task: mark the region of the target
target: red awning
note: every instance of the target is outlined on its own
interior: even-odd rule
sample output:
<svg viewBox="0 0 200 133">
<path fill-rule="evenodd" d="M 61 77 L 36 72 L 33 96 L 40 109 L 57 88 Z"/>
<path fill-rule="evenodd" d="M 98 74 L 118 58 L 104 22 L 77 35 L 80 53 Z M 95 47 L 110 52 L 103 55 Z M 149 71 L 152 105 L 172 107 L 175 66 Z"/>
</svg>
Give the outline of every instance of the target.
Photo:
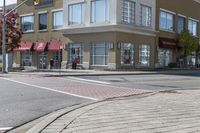
<svg viewBox="0 0 200 133">
<path fill-rule="evenodd" d="M 35 45 L 34 50 L 37 52 L 44 52 L 46 48 L 47 44 L 47 42 L 37 42 Z"/>
<path fill-rule="evenodd" d="M 177 43 L 175 39 L 167 38 L 161 38 L 160 36 L 159 41 L 159 47 L 163 48 L 176 49 L 177 47 Z"/>
<path fill-rule="evenodd" d="M 30 51 L 32 49 L 33 43 L 31 42 L 22 42 L 18 45 L 20 45 L 20 47 L 14 49 L 13 51 L 20 51 L 21 52 L 26 51 Z"/>
<path fill-rule="evenodd" d="M 53 42 L 52 40 L 48 46 L 48 51 L 60 51 L 61 49 L 62 44 L 61 41 L 55 40 L 53 40 Z"/>
</svg>

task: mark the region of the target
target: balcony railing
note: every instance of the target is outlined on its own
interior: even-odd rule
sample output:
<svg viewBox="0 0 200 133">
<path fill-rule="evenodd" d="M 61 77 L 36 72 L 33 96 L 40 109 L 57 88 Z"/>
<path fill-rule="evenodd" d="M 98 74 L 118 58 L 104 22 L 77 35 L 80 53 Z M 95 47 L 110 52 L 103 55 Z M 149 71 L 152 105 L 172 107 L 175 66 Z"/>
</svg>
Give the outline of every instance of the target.
<svg viewBox="0 0 200 133">
<path fill-rule="evenodd" d="M 53 1 L 55 0 L 41 0 L 39 4 L 34 7 L 38 9 L 39 8 L 45 8 L 51 6 L 53 6 Z"/>
</svg>

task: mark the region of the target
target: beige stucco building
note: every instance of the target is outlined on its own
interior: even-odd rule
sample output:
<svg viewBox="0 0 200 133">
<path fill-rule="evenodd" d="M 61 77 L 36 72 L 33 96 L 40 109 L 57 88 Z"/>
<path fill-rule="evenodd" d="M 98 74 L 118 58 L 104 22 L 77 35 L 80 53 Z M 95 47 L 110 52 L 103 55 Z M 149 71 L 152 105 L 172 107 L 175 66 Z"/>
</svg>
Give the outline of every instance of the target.
<svg viewBox="0 0 200 133">
<path fill-rule="evenodd" d="M 185 28 L 190 28 L 188 23 L 196 24 L 196 31 L 193 31 L 196 37 L 199 37 L 199 27 L 198 25 L 200 17 L 195 11 L 200 9 L 200 5 L 197 1 L 180 0 L 170 1 L 160 0 L 41 0 L 40 4 L 34 7 L 30 2 L 20 8 L 18 11 L 20 18 L 19 22 L 24 33 L 21 44 L 23 48 L 19 48 L 14 51 L 14 62 L 15 66 L 25 66 L 43 69 L 48 69 L 50 64 L 50 60 L 54 59 L 54 68 L 70 68 L 73 62 L 77 63 L 80 67 L 87 69 L 124 69 L 147 68 L 166 67 L 169 63 L 176 62 L 177 58 L 178 58 L 176 36 L 180 29 L 179 25 L 183 23 Z M 185 10 L 192 6 L 195 10 L 193 11 Z M 178 20 L 179 16 L 187 19 L 184 20 Z M 173 6 L 177 4 L 181 6 Z"/>
</svg>

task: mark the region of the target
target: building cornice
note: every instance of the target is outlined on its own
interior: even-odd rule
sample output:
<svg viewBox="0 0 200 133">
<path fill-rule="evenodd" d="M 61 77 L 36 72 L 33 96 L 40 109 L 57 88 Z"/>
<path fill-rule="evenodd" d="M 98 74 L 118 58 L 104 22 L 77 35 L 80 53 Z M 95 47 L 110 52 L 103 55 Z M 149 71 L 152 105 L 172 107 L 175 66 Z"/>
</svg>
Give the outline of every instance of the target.
<svg viewBox="0 0 200 133">
<path fill-rule="evenodd" d="M 153 29 L 133 26 L 129 26 L 121 24 L 116 24 L 118 25 L 111 25 L 97 26 L 91 27 L 93 26 L 87 27 L 80 27 L 74 28 L 76 27 L 70 28 L 64 28 L 63 30 L 63 34 L 66 35 L 82 34 L 93 33 L 110 32 L 122 32 L 136 34 L 140 35 L 151 36 L 155 37 L 157 32 L 154 30 Z"/>
</svg>

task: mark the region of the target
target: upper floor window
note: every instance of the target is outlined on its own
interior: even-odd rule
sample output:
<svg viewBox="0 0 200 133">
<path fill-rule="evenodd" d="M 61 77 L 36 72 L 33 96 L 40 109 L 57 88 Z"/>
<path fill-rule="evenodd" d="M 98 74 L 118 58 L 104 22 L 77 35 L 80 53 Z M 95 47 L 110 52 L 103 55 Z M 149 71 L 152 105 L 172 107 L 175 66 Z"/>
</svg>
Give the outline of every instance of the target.
<svg viewBox="0 0 200 133">
<path fill-rule="evenodd" d="M 141 5 L 141 25 L 144 26 L 149 26 L 147 27 L 151 26 L 152 14 L 152 13 L 151 9 L 152 11 L 151 7 L 145 6 L 146 5 Z"/>
<path fill-rule="evenodd" d="M 174 31 L 174 15 L 172 13 L 164 12 L 166 11 L 161 11 L 160 14 L 160 29 L 166 30 L 169 31 Z"/>
<path fill-rule="evenodd" d="M 82 24 L 84 23 L 84 4 L 82 3 L 77 3 L 79 4 L 75 4 L 69 5 L 69 25 Z"/>
<path fill-rule="evenodd" d="M 127 23 L 131 23 L 131 24 L 135 23 L 135 2 L 128 0 L 123 0 L 122 3 L 123 1 L 122 6 L 122 21 Z"/>
<path fill-rule="evenodd" d="M 178 20 L 177 31 L 179 33 L 183 32 L 185 29 L 185 18 L 180 16 L 178 16 Z"/>
<path fill-rule="evenodd" d="M 53 27 L 51 28 L 55 29 L 58 29 L 63 27 L 63 11 L 54 11 L 53 14 Z"/>
<path fill-rule="evenodd" d="M 98 22 L 104 22 L 109 21 L 109 0 L 92 0 L 91 3 L 91 22 L 95 23 Z"/>
<path fill-rule="evenodd" d="M 47 28 L 47 13 L 43 13 L 39 14 L 39 30 L 46 30 Z"/>
<path fill-rule="evenodd" d="M 190 33 L 194 36 L 197 36 L 197 26 L 198 28 L 197 24 L 198 22 L 194 20 L 190 19 L 188 21 L 188 29 Z"/>
<path fill-rule="evenodd" d="M 21 19 L 21 28 L 23 32 L 29 32 L 34 31 L 34 16 L 33 15 L 29 15 L 27 16 L 22 16 Z"/>
</svg>

